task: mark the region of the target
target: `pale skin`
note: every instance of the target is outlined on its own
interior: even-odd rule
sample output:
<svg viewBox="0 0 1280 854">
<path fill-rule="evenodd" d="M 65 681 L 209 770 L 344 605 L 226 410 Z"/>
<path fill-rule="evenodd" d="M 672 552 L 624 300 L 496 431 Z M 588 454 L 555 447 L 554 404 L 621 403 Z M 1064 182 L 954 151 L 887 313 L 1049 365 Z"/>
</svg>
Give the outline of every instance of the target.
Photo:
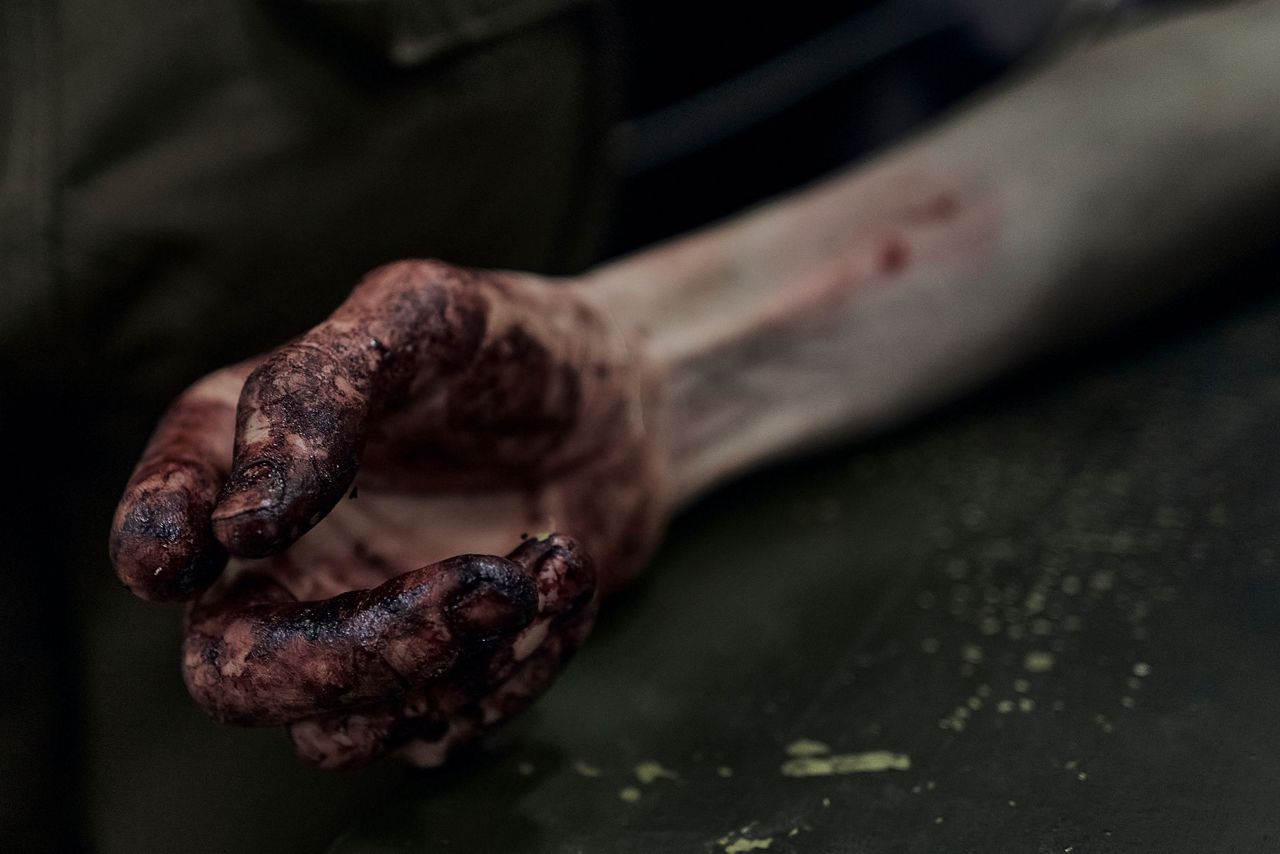
<svg viewBox="0 0 1280 854">
<path fill-rule="evenodd" d="M 219 721 L 286 726 L 300 756 L 322 767 L 348 767 L 387 753 L 430 766 L 535 700 L 589 633 L 599 602 L 639 574 L 674 513 L 716 483 L 772 459 L 909 418 L 1042 351 L 1131 315 L 1202 279 L 1211 268 L 1269 235 L 1280 217 L 1279 6 L 1261 3 L 1192 15 L 1080 51 L 887 155 L 733 220 L 572 279 L 460 269 L 438 261 L 403 261 L 372 271 L 328 321 L 275 352 L 208 376 L 183 393 L 162 421 L 126 489 L 112 526 L 111 556 L 122 582 L 145 599 L 189 601 L 183 673 L 194 698 Z"/>
</svg>

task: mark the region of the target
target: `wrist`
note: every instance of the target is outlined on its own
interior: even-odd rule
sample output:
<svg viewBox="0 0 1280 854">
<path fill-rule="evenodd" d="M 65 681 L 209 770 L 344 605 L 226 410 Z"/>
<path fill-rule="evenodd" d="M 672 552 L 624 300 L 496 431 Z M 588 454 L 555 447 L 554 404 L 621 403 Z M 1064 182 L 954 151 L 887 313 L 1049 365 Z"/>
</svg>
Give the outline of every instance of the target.
<svg viewBox="0 0 1280 854">
<path fill-rule="evenodd" d="M 1047 67 L 886 156 L 742 217 L 604 267 L 583 280 L 615 322 L 632 331 L 655 386 L 647 420 L 658 425 L 670 462 L 676 504 L 753 465 L 819 442 L 880 429 L 960 394 L 1019 362 L 1134 314 L 1197 281 L 1236 251 L 1260 243 L 1277 217 L 1274 182 L 1279 125 L 1261 105 L 1275 100 L 1273 40 L 1280 18 L 1270 4 L 1244 4 L 1178 18 L 1115 38 Z M 1208 44 L 1199 64 L 1186 63 L 1186 44 Z"/>
<path fill-rule="evenodd" d="M 759 208 L 738 219 L 601 268 L 583 279 L 584 289 L 633 337 L 651 383 L 647 409 L 670 461 L 675 504 L 682 504 L 721 480 L 778 456 L 859 430 L 875 429 L 905 409 L 921 389 L 900 379 L 879 330 L 922 328 L 940 322 L 920 284 L 954 278 L 958 269 L 981 261 L 991 242 L 995 217 L 991 203 L 973 182 L 942 176 L 922 158 L 910 152 L 837 176 L 817 186 Z"/>
</svg>

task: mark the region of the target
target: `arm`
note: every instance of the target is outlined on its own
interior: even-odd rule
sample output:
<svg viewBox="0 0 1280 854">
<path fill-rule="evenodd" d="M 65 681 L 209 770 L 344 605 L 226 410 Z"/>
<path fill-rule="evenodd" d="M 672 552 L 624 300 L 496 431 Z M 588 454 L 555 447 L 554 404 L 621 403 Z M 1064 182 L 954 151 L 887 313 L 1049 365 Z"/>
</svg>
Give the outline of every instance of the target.
<svg viewBox="0 0 1280 854">
<path fill-rule="evenodd" d="M 600 592 L 621 588 L 644 566 L 672 512 L 715 483 L 768 459 L 908 417 L 1048 348 L 1127 316 L 1197 281 L 1216 264 L 1276 231 L 1280 181 L 1280 6 L 1271 1 L 1189 16 L 1081 52 L 898 150 L 798 195 L 568 282 L 506 272 L 461 270 L 439 262 L 399 262 L 372 272 L 328 320 L 269 355 L 214 373 L 179 397 L 157 429 L 116 510 L 110 549 L 120 580 L 144 598 L 190 600 L 183 663 L 188 689 L 213 717 L 227 722 L 287 726 L 300 755 L 323 767 L 348 767 L 391 751 L 426 766 L 523 709 L 545 689 L 590 630 Z"/>
<path fill-rule="evenodd" d="M 1109 40 L 1032 74 L 917 140 L 873 161 L 726 223 L 605 267 L 581 284 L 611 316 L 632 327 L 657 376 L 647 418 L 669 444 L 674 495 L 681 504 L 728 476 L 798 449 L 883 427 L 955 396 L 1032 356 L 1132 315 L 1201 281 L 1210 270 L 1277 233 L 1280 215 L 1280 3 L 1245 4 L 1180 17 Z"/>
</svg>

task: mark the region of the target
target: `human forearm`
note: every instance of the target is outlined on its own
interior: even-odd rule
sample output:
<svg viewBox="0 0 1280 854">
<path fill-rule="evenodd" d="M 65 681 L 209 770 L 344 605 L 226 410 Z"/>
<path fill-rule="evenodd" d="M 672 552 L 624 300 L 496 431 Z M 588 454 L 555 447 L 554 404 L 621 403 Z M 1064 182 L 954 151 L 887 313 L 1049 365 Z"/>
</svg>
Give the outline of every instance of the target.
<svg viewBox="0 0 1280 854">
<path fill-rule="evenodd" d="M 657 378 L 646 418 L 669 446 L 675 498 L 681 502 L 735 472 L 802 447 L 885 425 L 945 400 L 1032 355 L 1133 313 L 1203 278 L 1205 272 L 1275 230 L 1280 180 L 1280 55 L 1280 6 L 1268 2 L 1182 17 L 1078 52 L 884 157 L 721 225 L 601 269 L 584 283 L 618 321 L 634 325 Z"/>
</svg>

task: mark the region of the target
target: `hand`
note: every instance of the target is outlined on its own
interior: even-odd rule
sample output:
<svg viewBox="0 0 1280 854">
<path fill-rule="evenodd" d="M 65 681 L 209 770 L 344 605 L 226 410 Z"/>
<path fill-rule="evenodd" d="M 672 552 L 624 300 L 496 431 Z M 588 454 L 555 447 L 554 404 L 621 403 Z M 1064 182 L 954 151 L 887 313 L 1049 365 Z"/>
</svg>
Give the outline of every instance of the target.
<svg viewBox="0 0 1280 854">
<path fill-rule="evenodd" d="M 631 578 L 655 547 L 669 513 L 662 454 L 645 428 L 643 408 L 651 378 L 637 348 L 577 286 L 520 274 L 470 271 L 428 261 L 397 263 L 371 273 L 329 320 L 265 358 L 214 373 L 185 392 L 166 413 L 127 487 L 113 522 L 110 553 L 120 579 L 136 594 L 152 600 L 191 599 L 183 655 L 185 681 L 193 697 L 219 722 L 287 725 L 299 755 L 325 768 L 354 765 L 391 750 L 420 765 L 439 764 L 450 750 L 523 708 L 547 686 L 590 629 L 600 593 Z"/>
</svg>

